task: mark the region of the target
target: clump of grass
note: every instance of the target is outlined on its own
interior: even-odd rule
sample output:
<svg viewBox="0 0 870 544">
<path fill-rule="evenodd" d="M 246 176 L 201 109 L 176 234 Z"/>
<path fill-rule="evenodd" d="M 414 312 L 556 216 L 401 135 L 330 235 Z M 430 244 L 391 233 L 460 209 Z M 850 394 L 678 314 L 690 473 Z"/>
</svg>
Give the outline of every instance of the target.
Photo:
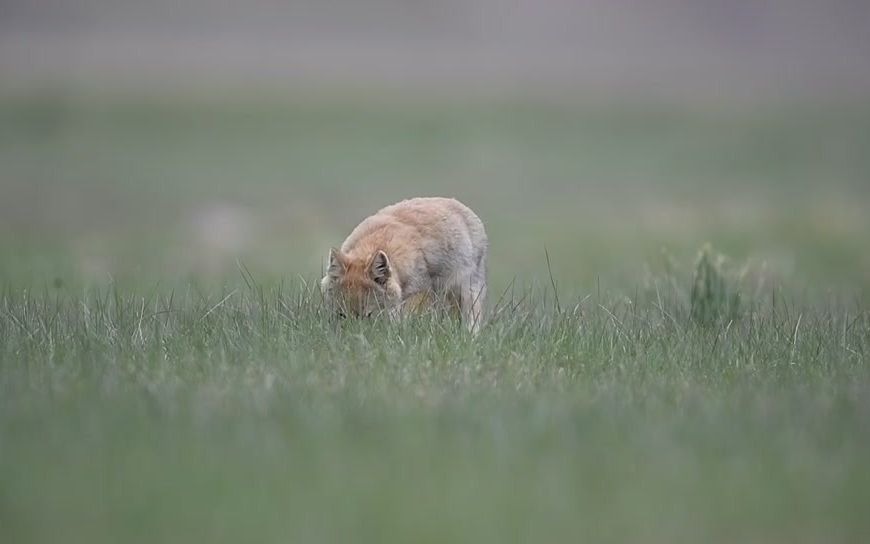
<svg viewBox="0 0 870 544">
<path fill-rule="evenodd" d="M 713 250 L 712 246 L 708 243 L 701 248 L 696 261 L 690 298 L 691 309 L 690 313 L 694 322 L 704 325 L 710 325 L 724 321 L 729 321 L 737 318 L 741 301 L 736 279 L 732 277 L 727 273 L 725 256 Z"/>
</svg>

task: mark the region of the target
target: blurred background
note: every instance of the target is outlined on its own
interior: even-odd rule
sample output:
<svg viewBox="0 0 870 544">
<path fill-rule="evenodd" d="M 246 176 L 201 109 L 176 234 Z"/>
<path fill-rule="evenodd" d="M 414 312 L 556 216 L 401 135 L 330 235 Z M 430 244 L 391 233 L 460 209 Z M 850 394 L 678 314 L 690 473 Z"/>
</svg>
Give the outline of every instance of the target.
<svg viewBox="0 0 870 544">
<path fill-rule="evenodd" d="M 414 195 L 454 195 L 479 212 L 488 227 L 492 244 L 491 278 L 495 289 L 547 277 L 546 248 L 557 280 L 567 289 L 588 290 L 598 283 L 631 287 L 665 262 L 690 262 L 700 244 L 708 241 L 739 263 L 751 263 L 777 278 L 805 289 L 866 291 L 870 276 L 870 3 L 858 0 L 683 1 L 385 0 L 273 2 L 52 0 L 3 0 L 0 4 L 0 280 L 7 285 L 62 288 L 118 282 L 133 286 L 239 281 L 238 261 L 263 281 L 318 277 L 328 248 L 339 243 L 357 222 L 383 205 Z"/>
</svg>

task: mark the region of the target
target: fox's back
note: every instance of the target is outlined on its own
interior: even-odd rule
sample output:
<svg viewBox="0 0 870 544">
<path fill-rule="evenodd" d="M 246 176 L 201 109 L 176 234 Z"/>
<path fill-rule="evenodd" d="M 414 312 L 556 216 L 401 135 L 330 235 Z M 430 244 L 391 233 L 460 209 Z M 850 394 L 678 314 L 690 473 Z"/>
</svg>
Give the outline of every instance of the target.
<svg viewBox="0 0 870 544">
<path fill-rule="evenodd" d="M 440 258 L 455 260 L 474 260 L 475 255 L 486 249 L 487 237 L 482 222 L 472 210 L 455 199 L 434 197 L 408 199 L 386 207 L 361 222 L 345 240 L 341 250 L 347 253 L 369 252 L 375 249 L 382 249 L 400 262 L 415 254 L 423 254 L 434 263 Z"/>
</svg>

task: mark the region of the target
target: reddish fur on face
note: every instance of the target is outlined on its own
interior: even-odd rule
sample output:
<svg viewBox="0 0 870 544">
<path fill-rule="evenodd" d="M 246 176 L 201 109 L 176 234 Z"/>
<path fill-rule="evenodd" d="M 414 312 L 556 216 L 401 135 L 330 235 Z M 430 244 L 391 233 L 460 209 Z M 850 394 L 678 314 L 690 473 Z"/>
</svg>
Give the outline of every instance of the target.
<svg viewBox="0 0 870 544">
<path fill-rule="evenodd" d="M 398 294 L 394 293 L 396 287 L 388 281 L 393 277 L 386 254 L 379 250 L 373 252 L 367 257 L 348 255 L 334 248 L 330 255 L 330 271 L 332 296 L 334 300 L 342 309 L 344 313 L 356 316 L 367 316 L 388 306 L 391 298 L 397 298 Z"/>
<path fill-rule="evenodd" d="M 345 302 L 356 315 L 362 315 L 368 298 L 374 296 L 376 290 L 380 288 L 370 277 L 369 270 L 369 263 L 361 260 L 356 260 L 348 262 L 344 274 L 339 283 L 339 288 L 343 295 Z"/>
</svg>

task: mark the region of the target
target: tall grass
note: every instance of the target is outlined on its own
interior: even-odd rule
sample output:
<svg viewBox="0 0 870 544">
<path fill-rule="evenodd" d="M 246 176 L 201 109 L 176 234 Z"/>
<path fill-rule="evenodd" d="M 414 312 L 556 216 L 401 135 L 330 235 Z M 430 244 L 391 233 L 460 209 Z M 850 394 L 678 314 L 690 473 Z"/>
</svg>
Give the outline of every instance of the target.
<svg viewBox="0 0 870 544">
<path fill-rule="evenodd" d="M 324 311 L 312 282 L 260 287 L 247 275 L 246 286 L 221 292 L 179 291 L 134 295 L 117 288 L 78 295 L 7 289 L 0 298 L 0 533 L 7 542 L 267 541 L 470 542 L 597 540 L 636 541 L 773 541 L 854 542 L 870 530 L 863 512 L 870 496 L 866 459 L 870 453 L 870 403 L 867 356 L 870 345 L 870 313 L 856 301 L 811 306 L 779 293 L 746 298 L 734 319 L 698 322 L 693 316 L 690 287 L 667 277 L 633 293 L 592 293 L 555 302 L 551 289 L 507 290 L 494 307 L 487 325 L 473 338 L 455 321 L 427 313 L 403 322 L 337 320 Z"/>
<path fill-rule="evenodd" d="M 747 379 L 757 382 L 815 378 L 831 381 L 851 378 L 864 371 L 868 334 L 868 312 L 857 302 L 805 307 L 771 291 L 768 297 L 745 301 L 743 312 L 712 321 L 706 317 L 732 308 L 720 289 L 701 295 L 697 277 L 688 297 L 669 281 L 656 282 L 632 296 L 595 293 L 556 304 L 549 289 L 528 289 L 521 293 L 505 293 L 497 302 L 480 337 L 464 335 L 457 322 L 438 314 L 423 313 L 399 323 L 357 320 L 338 321 L 325 310 L 313 282 L 265 287 L 254 284 L 216 293 L 202 293 L 193 288 L 180 292 L 128 295 L 116 288 L 73 296 L 58 293 L 8 290 L 0 298 L 3 383 L 13 392 L 23 381 L 36 389 L 111 376 L 131 384 L 196 377 L 217 379 L 240 372 L 269 373 L 291 385 L 303 377 L 333 386 L 368 387 L 370 380 L 379 380 L 384 392 L 422 383 L 446 386 L 461 384 L 531 390 L 544 384 L 562 389 L 602 380 L 616 384 L 690 380 L 711 387 Z M 705 319 L 698 319 L 698 306 L 706 304 Z M 345 382 L 347 372 L 358 374 L 353 382 Z"/>
</svg>

